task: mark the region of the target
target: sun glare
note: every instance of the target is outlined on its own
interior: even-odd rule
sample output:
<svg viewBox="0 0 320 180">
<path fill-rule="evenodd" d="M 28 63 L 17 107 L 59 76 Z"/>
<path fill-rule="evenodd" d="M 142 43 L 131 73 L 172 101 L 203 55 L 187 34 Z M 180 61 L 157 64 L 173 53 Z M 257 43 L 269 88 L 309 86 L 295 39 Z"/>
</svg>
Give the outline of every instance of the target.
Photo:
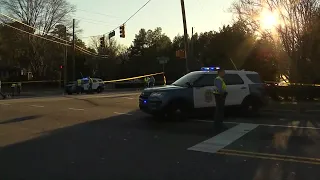
<svg viewBox="0 0 320 180">
<path fill-rule="evenodd" d="M 261 12 L 260 17 L 260 26 L 262 30 L 272 30 L 277 26 L 279 22 L 277 14 L 267 10 L 265 10 Z"/>
</svg>

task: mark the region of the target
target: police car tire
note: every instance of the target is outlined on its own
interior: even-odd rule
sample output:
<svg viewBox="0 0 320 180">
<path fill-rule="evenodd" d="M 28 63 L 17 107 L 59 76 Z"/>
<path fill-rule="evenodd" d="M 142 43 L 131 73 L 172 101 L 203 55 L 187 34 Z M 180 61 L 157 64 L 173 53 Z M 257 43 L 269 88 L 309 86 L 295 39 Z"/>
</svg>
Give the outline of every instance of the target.
<svg viewBox="0 0 320 180">
<path fill-rule="evenodd" d="M 241 105 L 241 112 L 242 114 L 247 116 L 250 115 L 256 115 L 258 114 L 260 109 L 258 105 L 257 100 L 253 97 L 247 97 L 243 102 Z"/>
<path fill-rule="evenodd" d="M 166 109 L 166 117 L 170 119 L 171 120 L 177 120 L 182 121 L 186 120 L 187 116 L 187 108 L 185 104 L 182 100 L 174 100 L 176 101 L 172 101 L 168 107 Z M 178 110 L 180 110 L 180 113 L 177 113 Z"/>
<path fill-rule="evenodd" d="M 101 93 L 102 92 L 102 88 L 100 87 L 98 87 L 96 91 L 98 92 L 96 93 Z"/>
</svg>

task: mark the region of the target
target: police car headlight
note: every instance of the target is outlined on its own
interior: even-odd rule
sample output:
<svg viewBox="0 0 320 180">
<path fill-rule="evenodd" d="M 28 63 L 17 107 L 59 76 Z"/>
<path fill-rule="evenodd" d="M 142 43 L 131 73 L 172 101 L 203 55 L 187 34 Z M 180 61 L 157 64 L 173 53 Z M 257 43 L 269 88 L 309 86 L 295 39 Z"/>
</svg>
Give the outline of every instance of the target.
<svg viewBox="0 0 320 180">
<path fill-rule="evenodd" d="M 157 92 L 153 93 L 149 96 L 152 97 L 162 98 L 165 94 L 164 92 L 163 92 Z"/>
</svg>

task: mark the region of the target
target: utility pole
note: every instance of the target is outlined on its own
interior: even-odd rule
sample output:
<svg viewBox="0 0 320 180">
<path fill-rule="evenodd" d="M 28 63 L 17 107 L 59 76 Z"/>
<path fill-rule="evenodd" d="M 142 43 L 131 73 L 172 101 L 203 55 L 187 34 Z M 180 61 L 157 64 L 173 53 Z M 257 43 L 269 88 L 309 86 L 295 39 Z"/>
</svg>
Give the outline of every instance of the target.
<svg viewBox="0 0 320 180">
<path fill-rule="evenodd" d="M 191 38 L 190 49 L 191 47 L 190 54 L 190 60 L 192 68 L 194 65 L 194 27 L 192 27 L 192 33 Z"/>
<path fill-rule="evenodd" d="M 64 74 L 64 87 L 66 87 L 67 83 L 67 47 L 68 49 L 67 42 L 67 28 L 65 25 L 65 37 L 64 37 L 66 41 L 65 40 L 65 45 L 64 60 L 64 68 L 63 66 Z"/>
<path fill-rule="evenodd" d="M 184 32 L 184 39 L 185 53 L 186 65 L 186 69 L 187 73 L 189 72 L 188 63 L 188 40 L 187 25 L 186 20 L 185 7 L 184 0 L 181 0 L 181 4 L 182 16 L 183 20 Z"/>
<path fill-rule="evenodd" d="M 73 19 L 73 40 L 72 45 L 73 55 L 72 60 L 73 64 L 73 68 L 71 69 L 73 69 L 72 73 L 73 72 L 72 80 L 75 80 L 75 19 Z"/>
</svg>

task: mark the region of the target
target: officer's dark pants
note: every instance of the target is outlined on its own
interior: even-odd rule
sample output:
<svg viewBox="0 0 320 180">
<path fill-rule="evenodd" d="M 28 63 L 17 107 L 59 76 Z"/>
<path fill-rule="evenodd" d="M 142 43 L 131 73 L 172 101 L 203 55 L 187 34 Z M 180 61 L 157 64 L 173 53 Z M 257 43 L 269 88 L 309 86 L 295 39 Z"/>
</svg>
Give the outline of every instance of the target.
<svg viewBox="0 0 320 180">
<path fill-rule="evenodd" d="M 215 110 L 214 125 L 216 127 L 221 127 L 223 122 L 224 116 L 225 97 L 225 96 L 219 94 L 215 94 L 215 98 L 216 106 Z"/>
<path fill-rule="evenodd" d="M 93 92 L 92 88 L 93 84 L 89 84 L 89 93 L 93 93 Z"/>
<path fill-rule="evenodd" d="M 81 86 L 77 86 L 77 88 L 76 86 L 77 90 L 76 88 L 77 94 L 83 93 L 81 92 L 82 90 Z"/>
<path fill-rule="evenodd" d="M 15 94 L 15 87 L 11 87 L 11 95 L 14 96 Z"/>
<path fill-rule="evenodd" d="M 21 91 L 21 87 L 19 85 L 17 88 L 17 94 L 20 95 Z"/>
</svg>

